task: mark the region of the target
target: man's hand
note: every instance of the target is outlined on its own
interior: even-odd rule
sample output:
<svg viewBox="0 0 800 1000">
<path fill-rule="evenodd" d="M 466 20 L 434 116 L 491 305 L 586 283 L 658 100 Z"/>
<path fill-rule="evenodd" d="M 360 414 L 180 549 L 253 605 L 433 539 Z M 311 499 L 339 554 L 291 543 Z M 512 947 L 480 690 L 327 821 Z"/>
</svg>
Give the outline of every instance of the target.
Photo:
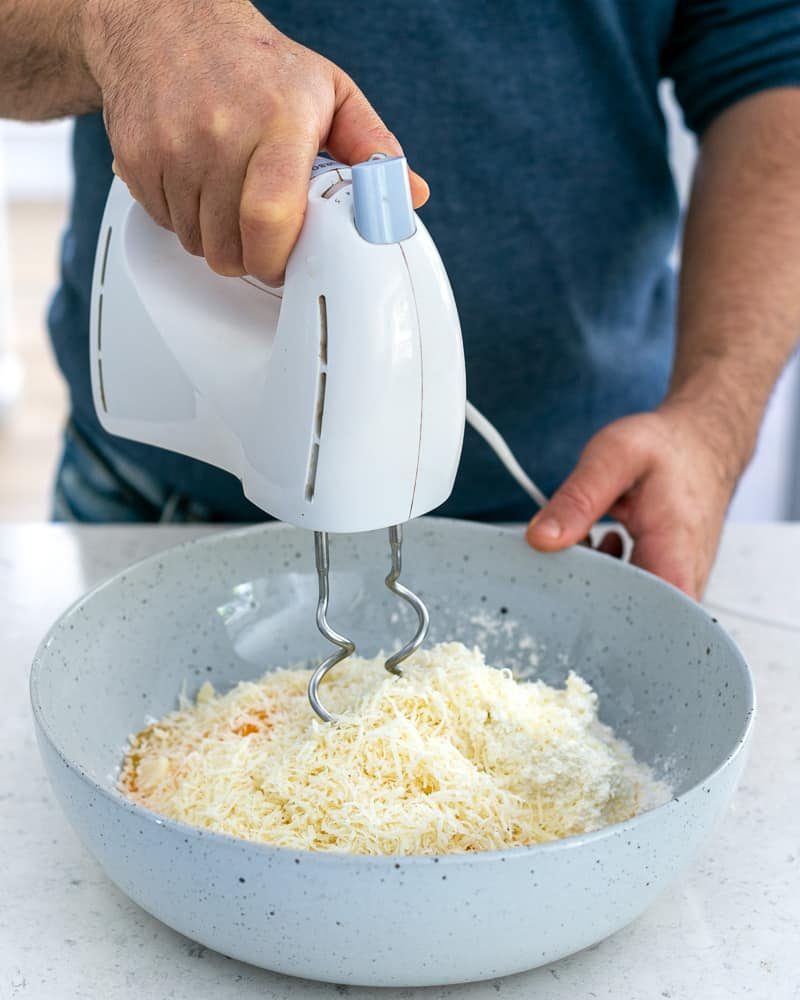
<svg viewBox="0 0 800 1000">
<path fill-rule="evenodd" d="M 788 87 L 758 93 L 735 104 L 719 115 L 704 133 L 684 235 L 675 361 L 667 401 L 654 413 L 629 417 L 611 424 L 591 440 L 574 471 L 529 528 L 528 539 L 535 548 L 557 550 L 582 539 L 595 520 L 608 513 L 626 526 L 634 538 L 633 561 L 700 598 L 714 557 L 723 518 L 735 484 L 753 452 L 762 415 L 779 372 L 798 343 L 800 311 L 800 88 Z"/>
<path fill-rule="evenodd" d="M 696 599 L 701 597 L 715 554 L 723 521 L 742 462 L 723 433 L 715 433 L 701 410 L 686 404 L 665 404 L 659 411 L 622 418 L 600 431 L 587 445 L 574 471 L 531 523 L 526 534 L 530 545 L 545 552 L 560 549 L 584 539 L 595 522 L 608 514 L 623 524 L 634 539 L 632 562 L 674 584 Z"/>
<path fill-rule="evenodd" d="M 101 93 L 104 116 L 115 159 L 115 169 L 151 216 L 162 226 L 173 229 L 188 252 L 205 257 L 211 267 L 222 275 L 252 274 L 271 284 L 279 283 L 303 223 L 312 160 L 322 147 L 348 165 L 367 159 L 374 151 L 398 156 L 402 148 L 352 80 L 331 62 L 282 35 L 246 0 L 177 0 L 87 0 L 83 8 L 82 31 L 86 64 Z M 419 176 L 410 174 L 415 208 L 427 200 L 428 187 Z"/>
</svg>

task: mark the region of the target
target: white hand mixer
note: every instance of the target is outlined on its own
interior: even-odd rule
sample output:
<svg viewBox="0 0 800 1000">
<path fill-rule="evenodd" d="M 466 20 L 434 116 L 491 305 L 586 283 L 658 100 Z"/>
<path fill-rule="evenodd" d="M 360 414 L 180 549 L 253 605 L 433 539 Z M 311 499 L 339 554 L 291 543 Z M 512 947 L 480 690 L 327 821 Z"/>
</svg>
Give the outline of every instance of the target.
<svg viewBox="0 0 800 1000">
<path fill-rule="evenodd" d="M 329 626 L 329 533 L 389 528 L 391 559 L 386 585 L 416 611 L 419 625 L 412 639 L 385 661 L 392 673 L 426 639 L 429 615 L 421 599 L 400 583 L 403 523 L 438 506 L 450 495 L 461 453 L 466 404 L 463 348 L 456 306 L 442 262 L 425 227 L 413 211 L 405 159 L 378 156 L 351 168 L 320 156 L 313 167 L 304 227 L 288 262 L 283 288 L 271 288 L 252 278 L 224 278 L 213 273 L 203 260 L 186 253 L 175 236 L 155 224 L 118 179 L 113 182 L 104 214 L 95 265 L 91 311 L 91 370 L 94 402 L 102 426 L 110 433 L 192 456 L 235 474 L 251 502 L 281 520 L 314 530 L 319 593 L 316 621 L 320 632 L 338 648 L 313 672 L 308 691 L 312 707 L 325 722 L 335 720 L 319 699 L 319 684 L 330 669 L 355 651 L 354 644 Z M 473 411 L 473 423 L 496 450 L 504 446 L 493 428 Z M 529 491 L 533 486 L 518 466 L 512 471 Z"/>
</svg>

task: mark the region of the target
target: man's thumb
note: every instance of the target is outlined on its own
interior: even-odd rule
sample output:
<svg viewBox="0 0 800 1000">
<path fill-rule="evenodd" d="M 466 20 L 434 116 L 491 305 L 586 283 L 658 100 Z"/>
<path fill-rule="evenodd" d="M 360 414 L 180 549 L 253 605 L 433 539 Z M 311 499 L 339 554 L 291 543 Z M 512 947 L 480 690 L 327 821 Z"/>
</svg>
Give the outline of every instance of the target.
<svg viewBox="0 0 800 1000">
<path fill-rule="evenodd" d="M 591 528 L 638 479 L 643 471 L 642 464 L 634 452 L 619 447 L 619 441 L 606 429 L 592 439 L 582 454 L 576 467 L 552 497 L 550 501 L 533 519 L 527 529 L 526 537 L 531 546 L 542 551 L 553 551 L 575 544 L 587 536 Z"/>
<path fill-rule="evenodd" d="M 389 156 L 399 156 L 404 155 L 399 141 L 383 122 L 362 92 L 354 87 L 336 111 L 327 139 L 326 148 L 333 157 L 349 165 L 365 161 L 375 153 L 383 153 Z M 409 176 L 413 205 L 417 209 L 429 199 L 429 187 L 423 178 L 409 168 Z"/>
</svg>

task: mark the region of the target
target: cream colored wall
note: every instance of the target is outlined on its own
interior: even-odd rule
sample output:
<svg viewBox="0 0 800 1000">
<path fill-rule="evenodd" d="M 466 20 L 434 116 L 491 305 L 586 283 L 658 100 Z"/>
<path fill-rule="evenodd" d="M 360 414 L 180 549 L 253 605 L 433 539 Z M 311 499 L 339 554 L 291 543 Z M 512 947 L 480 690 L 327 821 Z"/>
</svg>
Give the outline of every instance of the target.
<svg viewBox="0 0 800 1000">
<path fill-rule="evenodd" d="M 15 345 L 11 308 L 12 283 L 9 256 L 9 230 L 6 198 L 2 195 L 5 189 L 4 160 L 0 154 L 0 419 L 17 400 L 21 386 L 21 375 L 22 371 Z"/>
<path fill-rule="evenodd" d="M 55 286 L 57 271 L 57 246 L 65 221 L 65 202 L 16 202 L 10 204 L 8 219 L 11 252 L 11 284 L 13 292 L 10 311 L 18 354 L 24 374 L 22 392 L 13 407 L 0 420 L 0 521 L 40 521 L 49 519 L 51 486 L 67 408 L 66 390 L 53 359 L 45 325 L 46 308 Z"/>
</svg>

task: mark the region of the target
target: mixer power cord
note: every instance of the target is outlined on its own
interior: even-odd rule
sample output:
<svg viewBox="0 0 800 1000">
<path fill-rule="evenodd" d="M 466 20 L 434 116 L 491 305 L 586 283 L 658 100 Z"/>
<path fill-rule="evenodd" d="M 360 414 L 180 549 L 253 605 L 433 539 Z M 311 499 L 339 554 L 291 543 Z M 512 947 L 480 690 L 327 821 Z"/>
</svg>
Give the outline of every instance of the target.
<svg viewBox="0 0 800 1000">
<path fill-rule="evenodd" d="M 467 401 L 466 406 L 466 421 L 483 439 L 494 452 L 508 472 L 534 502 L 541 508 L 545 506 L 548 501 L 548 497 L 530 478 L 517 460 L 508 444 L 497 429 L 474 405 Z"/>
</svg>

